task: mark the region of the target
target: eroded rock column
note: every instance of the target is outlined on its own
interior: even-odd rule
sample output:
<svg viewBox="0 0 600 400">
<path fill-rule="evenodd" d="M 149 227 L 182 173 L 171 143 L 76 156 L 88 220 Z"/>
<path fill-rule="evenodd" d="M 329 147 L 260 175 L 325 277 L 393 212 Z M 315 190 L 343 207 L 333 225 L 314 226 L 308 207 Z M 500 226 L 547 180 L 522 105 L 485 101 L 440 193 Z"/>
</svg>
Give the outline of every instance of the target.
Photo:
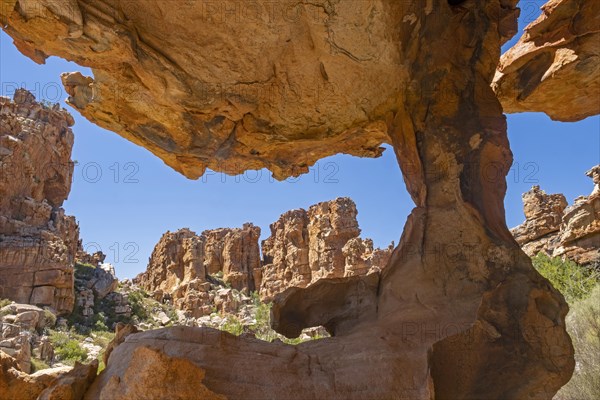
<svg viewBox="0 0 600 400">
<path fill-rule="evenodd" d="M 501 16 L 514 2 L 481 2 L 476 5 L 469 1 L 428 13 L 427 9 L 416 11 L 418 23 L 402 25 L 413 40 L 403 49 L 409 64 L 408 90 L 391 124 L 391 135 L 408 188 L 417 206 L 410 216 L 402 240 L 382 278 L 378 314 L 381 323 L 410 343 L 413 352 L 421 346 L 431 346 L 427 369 L 413 375 L 424 387 L 428 384 L 436 399 L 479 398 L 551 398 L 557 389 L 568 380 L 573 368 L 573 351 L 563 323 L 567 308 L 562 296 L 534 271 L 528 258 L 519 248 L 506 227 L 503 204 L 506 189 L 505 176 L 512 161 L 502 110 L 490 87 L 505 31 Z M 454 37 L 452 44 L 442 38 Z"/>
</svg>

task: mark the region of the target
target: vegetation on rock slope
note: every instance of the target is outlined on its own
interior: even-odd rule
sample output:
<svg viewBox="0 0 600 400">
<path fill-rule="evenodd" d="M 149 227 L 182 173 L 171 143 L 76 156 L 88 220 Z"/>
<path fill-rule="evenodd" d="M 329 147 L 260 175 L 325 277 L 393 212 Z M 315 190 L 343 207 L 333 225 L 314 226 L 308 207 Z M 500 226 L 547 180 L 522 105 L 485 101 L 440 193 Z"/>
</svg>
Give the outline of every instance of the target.
<svg viewBox="0 0 600 400">
<path fill-rule="evenodd" d="M 551 258 L 541 253 L 532 259 L 534 267 L 562 293 L 569 304 L 570 310 L 566 318 L 567 330 L 572 339 L 575 350 L 576 367 L 571 379 L 557 394 L 554 400 L 575 400 L 600 399 L 600 273 L 598 265 L 582 266 L 570 261 L 565 261 L 558 258 Z"/>
</svg>

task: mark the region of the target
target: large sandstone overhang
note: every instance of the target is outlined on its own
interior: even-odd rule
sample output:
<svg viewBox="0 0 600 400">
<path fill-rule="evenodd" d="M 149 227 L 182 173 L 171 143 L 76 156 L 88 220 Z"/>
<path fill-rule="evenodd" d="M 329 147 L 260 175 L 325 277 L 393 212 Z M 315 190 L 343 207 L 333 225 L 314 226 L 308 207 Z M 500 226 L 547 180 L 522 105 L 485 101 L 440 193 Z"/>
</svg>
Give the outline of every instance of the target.
<svg viewBox="0 0 600 400">
<path fill-rule="evenodd" d="M 600 113 L 600 2 L 595 0 L 551 0 L 543 6 L 540 17 L 527 26 L 521 39 L 502 56 L 493 83 L 493 87 L 505 111 L 509 113 L 534 111 L 547 113 L 552 119 L 562 121 L 577 121 Z"/>
<path fill-rule="evenodd" d="M 3 2 L 2 18 L 17 47 L 36 62 L 43 63 L 48 56 L 58 56 L 92 68 L 93 78 L 76 73 L 63 76 L 70 104 L 89 120 L 146 148 L 189 178 L 198 178 L 206 167 L 231 174 L 266 167 L 279 179 L 303 173 L 320 158 L 340 153 L 364 157 L 379 157 L 382 152 L 381 143 L 390 143 L 385 119 L 397 106 L 398 95 L 406 86 L 406 72 L 400 52 L 401 37 L 397 25 L 405 6 L 403 1 L 361 0 L 294 2 L 232 2 L 129 0 L 83 1 L 69 0 L 10 0 Z"/>
<path fill-rule="evenodd" d="M 40 63 L 52 54 L 93 68 L 94 79 L 71 73 L 62 76 L 73 106 L 92 121 L 145 147 L 190 178 L 200 176 L 206 167 L 231 173 L 267 166 L 277 178 L 300 174 L 319 158 L 336 153 L 377 156 L 381 142 L 392 143 L 408 190 L 417 206 L 408 218 L 401 241 L 377 283 L 354 278 L 287 291 L 276 308 L 275 325 L 280 331 L 294 336 L 304 324 L 327 323 L 335 337 L 294 346 L 259 341 L 198 328 L 174 328 L 131 335 L 111 353 L 105 370 L 94 383 L 85 398 L 148 397 L 142 385 L 135 385 L 136 354 L 142 346 L 162 350 L 171 357 L 183 357 L 205 370 L 205 387 L 228 398 L 353 399 L 550 399 L 570 377 L 574 367 L 573 350 L 563 322 L 568 309 L 563 297 L 535 270 L 508 230 L 504 215 L 505 177 L 512 162 L 503 110 L 491 86 L 500 57 L 500 46 L 516 32 L 517 0 L 331 0 L 251 3 L 257 7 L 245 12 L 243 2 L 121 0 L 1 0 L 2 26 L 22 52 Z M 166 383 L 160 380 L 153 382 L 164 390 Z"/>
</svg>

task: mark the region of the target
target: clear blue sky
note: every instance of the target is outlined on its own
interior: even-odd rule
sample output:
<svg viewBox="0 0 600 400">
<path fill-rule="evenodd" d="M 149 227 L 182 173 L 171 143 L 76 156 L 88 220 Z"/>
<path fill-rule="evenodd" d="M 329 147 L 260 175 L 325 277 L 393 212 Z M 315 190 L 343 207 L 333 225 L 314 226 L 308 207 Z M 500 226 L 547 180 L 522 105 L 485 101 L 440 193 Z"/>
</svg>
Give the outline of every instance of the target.
<svg viewBox="0 0 600 400">
<path fill-rule="evenodd" d="M 12 97 L 15 86 L 28 88 L 38 98 L 60 103 L 75 116 L 73 160 L 77 160 L 71 194 L 63 206 L 69 214 L 76 216 L 81 228 L 81 237 L 90 250 L 97 246 L 108 255 L 107 260 L 115 265 L 119 278 L 132 277 L 144 270 L 153 247 L 165 231 L 188 227 L 199 233 L 205 229 L 221 227 L 239 227 L 245 222 L 252 222 L 262 228 L 262 240 L 269 236 L 269 225 L 285 211 L 342 196 L 350 196 L 357 204 L 363 237 L 371 237 L 377 246 L 385 246 L 392 241 L 398 242 L 407 216 L 414 205 L 405 189 L 395 157 L 389 148 L 380 159 L 362 159 L 341 155 L 321 160 L 308 175 L 286 182 L 273 181 L 266 170 L 258 178 L 255 171 L 238 178 L 217 174 L 210 174 L 196 181 L 191 181 L 176 173 L 147 151 L 110 132 L 93 125 L 64 103 L 66 97 L 59 78 L 61 72 L 78 71 L 91 76 L 91 71 L 55 57 L 48 59 L 46 65 L 39 66 L 18 52 L 7 35 L 2 32 L 0 38 L 0 67 L 1 95 Z M 516 162 L 508 178 L 508 193 L 505 201 L 509 226 L 515 226 L 523 221 L 521 194 L 536 183 L 549 192 L 563 192 L 570 203 L 576 196 L 592 192 L 592 182 L 583 172 L 600 162 L 600 118 L 596 116 L 577 123 L 552 122 L 545 114 L 527 114 L 508 115 L 510 139 Z M 537 15 L 537 7 L 544 2 L 529 1 L 522 4 L 521 27 Z"/>
</svg>

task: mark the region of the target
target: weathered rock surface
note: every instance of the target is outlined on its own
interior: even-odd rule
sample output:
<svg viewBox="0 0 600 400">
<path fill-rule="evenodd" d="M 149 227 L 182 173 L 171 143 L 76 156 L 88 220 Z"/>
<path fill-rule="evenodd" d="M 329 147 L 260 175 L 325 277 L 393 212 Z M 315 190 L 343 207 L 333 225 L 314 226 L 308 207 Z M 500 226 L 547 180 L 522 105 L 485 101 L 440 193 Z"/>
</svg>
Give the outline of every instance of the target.
<svg viewBox="0 0 600 400">
<path fill-rule="evenodd" d="M 3 3 L 2 20 L 19 49 L 40 64 L 50 55 L 57 55 L 93 68 L 93 78 L 76 73 L 63 75 L 63 83 L 70 96 L 69 103 L 90 120 L 148 149 L 186 176 L 196 178 L 208 167 L 214 170 L 235 173 L 266 167 L 279 179 L 304 173 L 318 159 L 341 152 L 366 157 L 378 157 L 382 151 L 380 144 L 387 142 L 386 113 L 393 108 L 402 84 L 403 69 L 394 34 L 397 15 L 386 9 L 394 7 L 384 0 L 338 2 L 334 6 L 325 1 L 310 3 L 235 3 L 233 12 L 224 9 L 225 3 L 208 6 L 182 2 L 176 7 L 147 0 L 87 2 L 80 4 L 71 0 L 59 6 L 50 1 L 19 0 Z M 188 18 L 201 24 L 179 24 Z M 356 85 L 357 81 L 370 82 L 366 85 Z"/>
<path fill-rule="evenodd" d="M 49 328 L 53 326 L 55 318 L 52 314 L 46 312 L 42 309 L 31 305 L 25 304 L 12 303 L 0 309 L 0 350 L 15 358 L 20 370 L 26 373 L 31 373 L 31 359 L 34 345 L 39 343 L 37 332 L 41 332 L 45 328 Z"/>
<path fill-rule="evenodd" d="M 328 279 L 379 272 L 387 265 L 393 246 L 385 250 L 373 249 L 372 240 L 359 238 L 356 206 L 350 198 L 340 198 L 311 206 L 308 211 L 301 209 L 286 212 L 271 227 L 271 236 L 262 242 L 263 260 L 261 261 L 259 246 L 260 229 L 252 224 L 246 224 L 240 229 L 224 228 L 204 231 L 200 236 L 187 229 L 165 233 L 153 251 L 146 272 L 136 277 L 136 283 L 149 292 L 159 301 L 170 301 L 179 309 L 188 312 L 189 316 L 198 317 L 210 314 L 215 309 L 226 311 L 237 307 L 229 290 L 217 287 L 215 278 L 221 276 L 223 281 L 234 289 L 247 293 L 258 291 L 263 301 L 271 301 L 275 295 L 290 287 L 305 287 L 321 279 Z"/>
<path fill-rule="evenodd" d="M 78 244 L 78 248 L 76 256 L 76 260 L 78 263 L 87 264 L 94 266 L 104 263 L 105 259 L 106 259 L 106 255 L 100 251 L 97 251 L 92 254 L 87 253 L 83 248 L 81 239 Z"/>
<path fill-rule="evenodd" d="M 225 396 L 217 394 L 208 389 L 203 383 L 206 371 L 196 365 L 187 357 L 178 352 L 172 352 L 177 355 L 171 356 L 160 350 L 149 346 L 136 347 L 130 354 L 126 354 L 126 346 L 119 346 L 111 359 L 125 367 L 131 363 L 140 366 L 134 369 L 123 368 L 124 375 L 120 376 L 113 373 L 102 374 L 86 394 L 85 399 L 118 400 L 139 399 L 143 398 L 154 399 L 174 399 L 185 400 L 189 399 L 226 400 Z M 186 345 L 182 345 L 179 350 L 183 349 Z M 188 346 L 187 350 L 192 350 Z M 164 384 L 169 381 L 169 385 Z"/>
<path fill-rule="evenodd" d="M 74 367 L 69 371 L 61 375 L 53 381 L 51 385 L 40 394 L 37 400 L 81 400 L 96 377 L 98 368 L 98 361 L 95 360 L 89 364 L 84 364 L 76 363 Z"/>
<path fill-rule="evenodd" d="M 186 228 L 173 233 L 166 232 L 156 246 L 149 261 L 147 271 L 139 275 L 135 281 L 140 287 L 153 294 L 158 301 L 172 301 L 177 308 L 189 312 L 191 316 L 197 317 L 212 313 L 216 295 L 211 292 L 211 276 L 220 275 L 224 281 L 237 290 L 252 291 L 256 288 L 255 277 L 260 280 L 260 252 L 258 242 L 261 229 L 251 224 L 246 224 L 241 228 L 230 229 L 226 228 L 204 231 L 200 236 Z"/>
<path fill-rule="evenodd" d="M 582 196 L 576 199 L 573 204 L 565 210 L 563 216 L 560 235 L 558 239 L 558 246 L 553 250 L 553 255 L 567 257 L 581 264 L 596 263 L 600 263 L 600 164 L 587 172 L 588 176 L 593 179 L 594 187 L 592 194 L 588 196 Z"/>
<path fill-rule="evenodd" d="M 562 221 L 563 212 L 567 206 L 567 201 L 563 194 L 546 194 L 539 186 L 535 186 L 530 190 L 522 195 L 526 220 L 523 224 L 512 229 L 512 233 L 517 241 L 528 255 L 534 256 L 544 249 L 552 247 L 558 235 Z"/>
<path fill-rule="evenodd" d="M 0 298 L 8 298 L 17 302 L 51 307 L 61 313 L 71 312 L 74 303 L 73 280 L 73 265 L 79 237 L 79 229 L 74 218 L 66 216 L 61 206 L 69 194 L 73 169 L 70 157 L 73 144 L 73 133 L 69 127 L 73 125 L 73 119 L 65 110 L 61 110 L 57 105 L 51 108 L 36 102 L 32 94 L 24 90 L 16 90 L 13 102 L 3 96 L 0 100 Z"/>
<path fill-rule="evenodd" d="M 524 194 L 523 198 L 526 221 L 521 225 L 512 229 L 512 233 L 525 252 L 532 257 L 543 251 L 552 257 L 565 257 L 581 264 L 600 263 L 600 166 L 596 166 L 586 173 L 594 182 L 594 188 L 591 195 L 578 197 L 571 206 L 567 207 L 566 198 L 561 194 L 547 194 L 537 186 Z"/>
<path fill-rule="evenodd" d="M 98 302 L 110 296 L 110 302 L 114 304 L 115 310 L 123 301 L 119 298 L 119 294 L 115 292 L 119 283 L 115 273 L 114 267 L 109 263 L 96 264 L 95 268 L 92 263 L 87 263 L 91 265 L 84 265 L 78 264 L 77 268 L 83 269 L 84 272 L 75 275 L 75 281 L 74 285 L 76 298 L 76 309 L 73 311 L 79 313 L 83 317 L 89 319 L 94 315 L 94 308 Z"/>
<path fill-rule="evenodd" d="M 21 371 L 15 359 L 0 350 L 0 400 L 35 400 L 40 399 L 51 400 L 76 400 L 82 398 L 75 396 L 68 397 L 69 392 L 72 394 L 83 393 L 80 391 L 76 391 L 75 387 L 83 388 L 80 376 L 82 371 L 88 371 L 93 370 L 94 376 L 98 365 L 92 366 L 79 365 L 74 369 L 67 367 L 62 367 L 43 370 L 30 375 Z M 43 393 L 50 393 L 49 397 L 38 397 Z M 74 385 L 73 388 L 63 386 L 67 381 L 69 385 Z M 87 380 L 89 382 L 92 377 L 89 373 Z M 60 392 L 65 397 L 57 396 Z"/>
<path fill-rule="evenodd" d="M 512 160 L 506 133 L 506 121 L 491 85 L 503 42 L 514 33 L 516 0 L 402 2 L 381 0 L 299 3 L 326 18 L 313 25 L 305 13 L 284 25 L 203 20 L 197 2 L 162 2 L 69 1 L 63 7 L 25 0 L 8 0 L 2 12 L 3 29 L 15 38 L 17 47 L 39 62 L 52 53 L 94 67 L 95 82 L 71 74 L 64 77 L 74 105 L 93 120 L 145 146 L 188 176 L 198 176 L 206 165 L 221 171 L 224 165 L 238 164 L 242 168 L 254 168 L 256 158 L 282 178 L 315 158 L 364 143 L 365 123 L 384 123 L 396 153 L 408 190 L 417 206 L 408 219 L 399 247 L 395 250 L 376 288 L 377 307 L 366 313 L 344 313 L 344 327 L 333 337 L 293 346 L 232 336 L 211 330 L 177 327 L 131 335 L 112 352 L 106 369 L 87 393 L 89 399 L 127 389 L 128 398 L 144 398 L 147 392 L 167 388 L 172 362 L 160 356 L 188 360 L 179 369 L 171 375 L 194 386 L 199 393 L 211 392 L 231 398 L 342 399 L 389 398 L 412 399 L 550 399 L 569 378 L 574 368 L 573 349 L 563 322 L 568 309 L 563 297 L 535 270 L 508 230 L 504 216 L 505 177 Z M 331 102 L 315 108 L 315 97 L 301 92 L 301 102 L 257 100 L 257 111 L 248 112 L 234 99 L 213 102 L 208 113 L 196 88 L 199 82 L 269 82 L 272 75 L 290 89 L 296 81 L 309 88 L 320 79 L 340 87 Z M 305 299 L 296 321 L 309 321 L 342 286 L 356 285 L 357 276 L 339 278 L 336 285 L 290 289 Z M 139 90 L 139 101 L 117 100 L 118 87 Z M 504 166 L 497 181 L 486 175 L 488 165 Z M 167 365 L 154 375 L 147 372 L 143 359 L 154 359 L 149 365 Z M 152 355 L 135 355 L 146 346 L 153 350 Z M 49 7 L 26 8 L 32 3 Z M 309 147 L 326 146 L 327 152 Z"/>
<path fill-rule="evenodd" d="M 600 2 L 580 0 L 550 0 L 542 8 L 541 16 L 525 28 L 522 38 L 502 56 L 492 85 L 502 104 L 504 111 L 510 113 L 531 111 L 546 112 L 553 120 L 568 121 L 576 121 L 600 113 L 600 103 L 598 96 L 600 89 Z"/>
<path fill-rule="evenodd" d="M 241 291 L 252 291 L 261 284 L 259 270 L 261 266 L 258 242 L 261 230 L 252 224 L 245 224 L 241 229 L 232 229 L 226 228 L 204 231 L 201 236 L 205 238 L 204 253 L 205 257 L 204 262 L 207 274 L 215 274 L 222 272 L 223 280 L 228 283 L 234 288 Z M 258 282 L 254 282 L 257 277 Z"/>
<path fill-rule="evenodd" d="M 360 231 L 357 220 L 357 211 L 355 203 L 350 198 L 339 198 L 334 200 L 317 204 L 310 207 L 308 211 L 301 209 L 288 211 L 280 216 L 279 220 L 271 225 L 271 236 L 262 242 L 263 259 L 262 280 L 260 295 L 263 300 L 272 300 L 274 296 L 290 287 L 305 287 L 321 279 L 341 278 L 346 276 L 359 275 L 380 271 L 386 266 L 394 245 L 385 250 L 373 249 L 372 240 L 359 238 Z"/>
</svg>

